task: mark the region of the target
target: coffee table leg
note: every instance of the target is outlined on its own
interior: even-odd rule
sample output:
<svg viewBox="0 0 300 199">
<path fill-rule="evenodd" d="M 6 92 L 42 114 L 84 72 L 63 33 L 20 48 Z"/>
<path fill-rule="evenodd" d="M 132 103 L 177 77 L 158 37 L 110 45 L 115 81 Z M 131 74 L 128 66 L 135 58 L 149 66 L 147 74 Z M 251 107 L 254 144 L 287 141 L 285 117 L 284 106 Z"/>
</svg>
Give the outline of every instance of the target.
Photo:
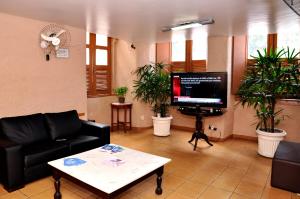
<svg viewBox="0 0 300 199">
<path fill-rule="evenodd" d="M 157 175 L 157 186 L 155 192 L 157 195 L 161 195 L 162 193 L 162 189 L 161 185 L 162 181 L 162 177 L 164 168 L 163 166 L 159 168 L 159 170 L 158 168 L 156 173 Z"/>
<path fill-rule="evenodd" d="M 54 183 L 55 189 L 54 199 L 61 199 L 62 197 L 60 191 L 60 177 L 59 175 L 54 173 L 53 175 L 54 181 L 55 179 Z"/>
</svg>

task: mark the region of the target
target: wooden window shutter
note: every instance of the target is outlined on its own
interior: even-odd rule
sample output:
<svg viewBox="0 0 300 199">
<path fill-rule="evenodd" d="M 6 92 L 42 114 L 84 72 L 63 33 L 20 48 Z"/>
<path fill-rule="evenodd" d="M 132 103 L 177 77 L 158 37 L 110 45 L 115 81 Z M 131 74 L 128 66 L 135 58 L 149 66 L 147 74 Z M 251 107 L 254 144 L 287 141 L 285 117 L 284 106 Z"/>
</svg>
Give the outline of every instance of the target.
<svg viewBox="0 0 300 199">
<path fill-rule="evenodd" d="M 206 72 L 206 68 L 207 64 L 206 60 L 192 60 L 192 72 Z"/>
<path fill-rule="evenodd" d="M 269 53 L 271 49 L 276 49 L 277 47 L 277 34 L 268 34 L 268 39 L 267 48 L 267 52 Z"/>
<path fill-rule="evenodd" d="M 176 72 L 205 72 L 206 70 L 206 65 L 207 61 L 205 60 L 192 60 L 192 49 L 193 41 L 191 40 L 186 40 L 185 44 L 185 61 L 173 61 L 171 60 L 172 54 L 172 43 L 170 42 L 160 43 L 156 43 L 156 62 L 161 62 L 172 65 L 171 66 L 169 71 Z"/>
<path fill-rule="evenodd" d="M 89 65 L 86 65 L 86 77 L 87 93 L 88 97 L 95 97 L 111 95 L 111 86 L 112 72 L 111 49 L 111 45 L 112 39 L 108 36 L 107 42 L 107 46 L 97 46 L 96 43 L 96 35 L 92 33 L 90 33 L 90 43 L 85 47 L 89 48 Z M 98 49 L 107 51 L 107 64 L 103 65 L 97 65 L 96 62 L 96 50 Z"/>
<path fill-rule="evenodd" d="M 234 36 L 232 40 L 232 77 L 231 90 L 231 94 L 236 94 L 237 92 L 243 77 L 244 72 L 246 68 L 247 62 L 247 36 L 243 35 L 244 36 Z"/>
<path fill-rule="evenodd" d="M 159 63 L 170 64 L 171 62 L 171 46 L 170 42 L 166 42 L 162 43 L 156 43 L 156 62 Z"/>
</svg>

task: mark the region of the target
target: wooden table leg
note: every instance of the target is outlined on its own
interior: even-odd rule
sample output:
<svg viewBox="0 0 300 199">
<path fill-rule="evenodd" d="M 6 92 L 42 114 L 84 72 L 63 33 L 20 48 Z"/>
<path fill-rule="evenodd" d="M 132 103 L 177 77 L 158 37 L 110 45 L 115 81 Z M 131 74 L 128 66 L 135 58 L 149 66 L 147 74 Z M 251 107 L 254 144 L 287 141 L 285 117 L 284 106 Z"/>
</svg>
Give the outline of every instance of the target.
<svg viewBox="0 0 300 199">
<path fill-rule="evenodd" d="M 124 111 L 124 131 L 126 134 L 127 126 L 127 108 L 125 108 Z"/>
<path fill-rule="evenodd" d="M 113 118 L 114 111 L 113 113 L 114 110 L 111 104 L 111 131 L 115 130 L 114 129 L 114 116 Z"/>
<path fill-rule="evenodd" d="M 54 181 L 55 190 L 54 199 L 61 199 L 62 197 L 61 193 L 60 192 L 60 178 L 61 178 L 57 173 L 56 175 L 55 171 L 53 175 Z"/>
<path fill-rule="evenodd" d="M 155 192 L 157 195 L 161 195 L 162 193 L 162 188 L 161 186 L 162 182 L 162 178 L 164 167 L 163 165 L 161 168 L 160 166 L 159 170 L 158 168 L 156 173 L 157 175 L 157 186 Z"/>
<path fill-rule="evenodd" d="M 117 130 L 119 130 L 119 124 L 120 126 L 119 117 L 119 108 L 117 108 Z"/>
<path fill-rule="evenodd" d="M 130 106 L 129 112 L 129 116 L 130 128 L 129 128 L 131 131 L 132 127 L 132 122 L 131 121 L 132 117 L 131 113 L 132 115 L 132 110 Z"/>
</svg>

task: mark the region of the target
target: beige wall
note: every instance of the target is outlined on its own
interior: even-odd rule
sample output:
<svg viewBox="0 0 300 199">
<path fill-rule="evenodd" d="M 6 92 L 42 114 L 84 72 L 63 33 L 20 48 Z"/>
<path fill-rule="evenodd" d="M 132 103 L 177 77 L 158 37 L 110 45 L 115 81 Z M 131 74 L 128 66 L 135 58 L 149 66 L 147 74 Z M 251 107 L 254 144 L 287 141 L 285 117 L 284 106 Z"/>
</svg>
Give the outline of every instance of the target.
<svg viewBox="0 0 300 199">
<path fill-rule="evenodd" d="M 148 44 L 135 44 L 136 48 L 137 49 L 133 49 L 129 46 L 132 44 L 123 40 L 114 40 L 113 64 L 113 87 L 126 86 L 129 88 L 126 98 L 126 102 L 133 102 L 132 117 L 132 125 L 135 127 L 147 127 L 152 126 L 152 122 L 151 118 L 152 114 L 151 110 L 148 105 L 139 102 L 133 99 L 133 82 L 135 78 L 133 71 L 139 66 L 150 63 L 153 58 L 153 46 Z M 88 101 L 88 118 L 96 120 L 97 122 L 101 122 L 109 124 L 111 123 L 111 113 L 110 104 L 117 101 L 117 97 L 113 96 L 107 96 L 109 97 L 89 98 Z"/>
<path fill-rule="evenodd" d="M 208 44 L 208 71 L 228 71 L 228 107 L 222 116 L 204 118 L 204 126 L 206 134 L 212 137 L 221 138 L 225 138 L 233 134 L 254 137 L 256 137 L 255 130 L 255 126 L 251 125 L 255 120 L 254 116 L 255 114 L 253 110 L 248 108 L 243 109 L 241 106 L 235 106 L 236 102 L 233 95 L 230 95 L 231 75 L 231 57 L 232 41 L 230 37 L 218 37 L 209 37 Z M 115 67 L 114 76 L 114 87 L 119 86 L 129 86 L 129 91 L 126 100 L 133 102 L 133 127 L 147 127 L 152 126 L 152 122 L 151 118 L 152 114 L 149 105 L 138 102 L 132 98 L 132 84 L 135 77 L 132 73 L 137 67 L 148 63 L 154 60 L 153 55 L 154 50 L 153 45 L 147 44 L 136 44 L 136 50 L 130 49 L 130 43 L 120 40 L 115 43 L 116 47 L 114 63 Z M 109 97 L 95 98 L 88 99 L 88 115 L 90 119 L 96 119 L 96 121 L 101 122 L 110 123 L 110 104 L 118 99 L 113 96 Z M 285 109 L 285 113 L 290 116 L 290 118 L 286 118 L 279 127 L 286 129 L 288 133 L 287 140 L 300 140 L 300 123 L 296 121 L 300 121 L 300 108 L 299 104 L 280 104 Z M 181 115 L 176 109 L 176 107 L 171 107 L 170 113 L 173 117 L 172 125 L 190 128 L 194 128 L 195 124 L 195 118 L 192 116 Z M 219 129 L 216 131 L 212 131 L 208 129 L 209 123 Z"/>
<path fill-rule="evenodd" d="M 0 117 L 14 116 L 34 113 L 39 112 L 52 112 L 76 109 L 80 112 L 86 113 L 87 101 L 86 97 L 85 76 L 85 31 L 77 28 L 67 27 L 71 34 L 71 46 L 69 51 L 70 57 L 66 59 L 58 59 L 52 56 L 47 63 L 43 51 L 39 45 L 39 34 L 42 28 L 49 24 L 50 22 L 39 21 L 0 13 L 0 24 L 1 24 L 0 39 Z"/>
<path fill-rule="evenodd" d="M 300 142 L 300 104 L 298 103 L 292 102 L 288 103 L 284 102 L 278 102 L 278 104 L 277 108 L 279 109 L 283 109 L 283 115 L 286 115 L 285 119 L 281 121 L 277 128 L 285 129 L 287 133 L 286 140 L 295 141 L 296 141 Z M 256 123 L 255 113 L 254 109 L 246 107 L 244 109 L 241 105 L 237 105 L 235 109 L 234 114 L 234 119 L 233 134 L 238 135 L 254 137 L 256 137 L 256 135 L 255 128 L 256 128 L 255 121 Z"/>
</svg>

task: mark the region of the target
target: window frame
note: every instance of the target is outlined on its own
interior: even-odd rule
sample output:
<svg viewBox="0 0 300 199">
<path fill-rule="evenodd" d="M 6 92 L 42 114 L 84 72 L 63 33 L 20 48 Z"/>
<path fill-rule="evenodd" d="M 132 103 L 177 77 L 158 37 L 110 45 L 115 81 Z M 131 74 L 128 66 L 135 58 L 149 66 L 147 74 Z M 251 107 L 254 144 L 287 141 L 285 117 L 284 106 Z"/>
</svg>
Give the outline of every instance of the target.
<svg viewBox="0 0 300 199">
<path fill-rule="evenodd" d="M 171 71 L 174 72 L 205 72 L 207 69 L 207 59 L 203 60 L 192 60 L 193 46 L 193 40 L 186 40 L 185 43 L 185 61 L 174 61 L 170 60 L 171 64 Z M 171 53 L 170 57 L 172 58 L 172 42 L 170 42 L 170 47 Z M 208 49 L 208 44 L 207 47 Z"/>
<path fill-rule="evenodd" d="M 111 37 L 107 37 L 107 46 L 102 46 L 96 45 L 96 34 L 94 33 L 89 33 L 89 44 L 86 44 L 86 48 L 90 49 L 89 50 L 89 65 L 86 65 L 86 77 L 87 93 L 87 97 L 90 98 L 108 96 L 112 95 L 112 54 L 111 50 L 112 46 L 112 39 Z M 107 65 L 96 65 L 96 49 L 107 50 Z M 104 87 L 106 87 L 106 89 L 99 89 L 96 84 L 100 82 L 98 81 L 104 81 Z"/>
</svg>

